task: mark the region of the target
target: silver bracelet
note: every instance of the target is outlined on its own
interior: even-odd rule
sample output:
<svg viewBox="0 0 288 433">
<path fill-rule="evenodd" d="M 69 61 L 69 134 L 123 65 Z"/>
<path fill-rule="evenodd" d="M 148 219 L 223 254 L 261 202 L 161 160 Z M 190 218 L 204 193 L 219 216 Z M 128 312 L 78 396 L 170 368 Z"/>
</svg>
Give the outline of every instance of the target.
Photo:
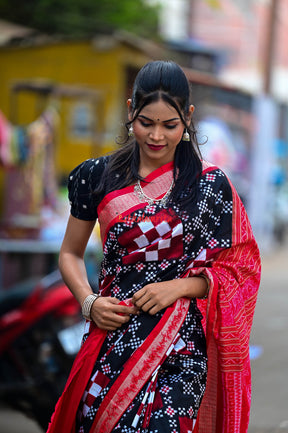
<svg viewBox="0 0 288 433">
<path fill-rule="evenodd" d="M 82 306 L 82 314 L 85 319 L 91 321 L 91 311 L 93 303 L 100 297 L 100 294 L 93 293 L 93 294 L 88 295 L 85 299 Z"/>
</svg>

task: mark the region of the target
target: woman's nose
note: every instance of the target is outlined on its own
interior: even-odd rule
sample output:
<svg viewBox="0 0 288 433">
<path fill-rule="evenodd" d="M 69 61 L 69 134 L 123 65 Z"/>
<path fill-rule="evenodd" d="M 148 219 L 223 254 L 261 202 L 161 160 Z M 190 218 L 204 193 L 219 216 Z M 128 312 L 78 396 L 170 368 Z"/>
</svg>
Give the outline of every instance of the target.
<svg viewBox="0 0 288 433">
<path fill-rule="evenodd" d="M 161 126 L 155 126 L 150 132 L 150 138 L 156 141 L 162 140 L 164 138 L 164 134 L 162 129 Z"/>
</svg>

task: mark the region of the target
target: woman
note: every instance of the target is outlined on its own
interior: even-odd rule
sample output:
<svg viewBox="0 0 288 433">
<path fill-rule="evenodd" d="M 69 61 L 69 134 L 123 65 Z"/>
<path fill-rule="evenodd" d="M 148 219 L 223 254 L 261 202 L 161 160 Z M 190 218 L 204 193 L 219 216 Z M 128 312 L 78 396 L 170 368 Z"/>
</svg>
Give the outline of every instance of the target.
<svg viewBox="0 0 288 433">
<path fill-rule="evenodd" d="M 175 433 L 202 432 L 247 433 L 249 418 L 250 390 L 249 338 L 260 275 L 259 253 L 244 209 L 234 188 L 221 170 L 201 160 L 192 119 L 194 107 L 189 104 L 189 85 L 181 68 L 173 62 L 156 61 L 146 64 L 136 76 L 132 97 L 128 102 L 128 123 L 130 140 L 112 155 L 86 161 L 72 171 L 69 182 L 71 213 L 60 254 L 59 265 L 64 281 L 82 306 L 82 312 L 87 321 L 84 342 L 74 364 L 64 392 L 58 403 L 48 433 L 171 432 Z M 87 279 L 83 255 L 96 220 L 99 219 L 104 256 L 100 274 L 100 296 L 93 293 Z"/>
</svg>

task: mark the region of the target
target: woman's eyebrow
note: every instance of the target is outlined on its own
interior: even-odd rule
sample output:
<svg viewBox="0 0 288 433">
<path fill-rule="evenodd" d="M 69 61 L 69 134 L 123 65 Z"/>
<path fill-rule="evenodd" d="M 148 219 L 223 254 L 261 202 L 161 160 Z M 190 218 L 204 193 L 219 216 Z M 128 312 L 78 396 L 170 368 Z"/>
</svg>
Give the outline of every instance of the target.
<svg viewBox="0 0 288 433">
<path fill-rule="evenodd" d="M 173 118 L 166 120 L 161 121 L 164 123 L 172 122 L 170 121 L 180 120 L 180 117 L 176 117 L 174 118 Z M 144 118 L 146 120 L 153 122 L 154 120 L 149 118 L 149 117 L 140 114 L 138 117 Z M 157 119 L 158 121 L 161 119 Z"/>
</svg>

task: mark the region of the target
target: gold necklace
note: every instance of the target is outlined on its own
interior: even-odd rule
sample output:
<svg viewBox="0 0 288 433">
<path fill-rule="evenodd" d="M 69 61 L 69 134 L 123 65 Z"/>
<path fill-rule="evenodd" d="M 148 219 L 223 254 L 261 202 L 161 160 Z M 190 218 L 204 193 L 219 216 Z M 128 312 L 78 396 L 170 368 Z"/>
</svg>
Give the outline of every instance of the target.
<svg viewBox="0 0 288 433">
<path fill-rule="evenodd" d="M 158 204 L 162 206 L 165 206 L 167 202 L 171 192 L 174 185 L 174 180 L 173 178 L 169 188 L 165 194 L 161 199 L 155 199 L 150 197 L 145 194 L 141 186 L 140 180 L 138 179 L 136 184 L 134 188 L 134 191 L 138 197 L 140 201 L 144 202 L 148 202 L 149 205 L 156 204 Z"/>
</svg>

